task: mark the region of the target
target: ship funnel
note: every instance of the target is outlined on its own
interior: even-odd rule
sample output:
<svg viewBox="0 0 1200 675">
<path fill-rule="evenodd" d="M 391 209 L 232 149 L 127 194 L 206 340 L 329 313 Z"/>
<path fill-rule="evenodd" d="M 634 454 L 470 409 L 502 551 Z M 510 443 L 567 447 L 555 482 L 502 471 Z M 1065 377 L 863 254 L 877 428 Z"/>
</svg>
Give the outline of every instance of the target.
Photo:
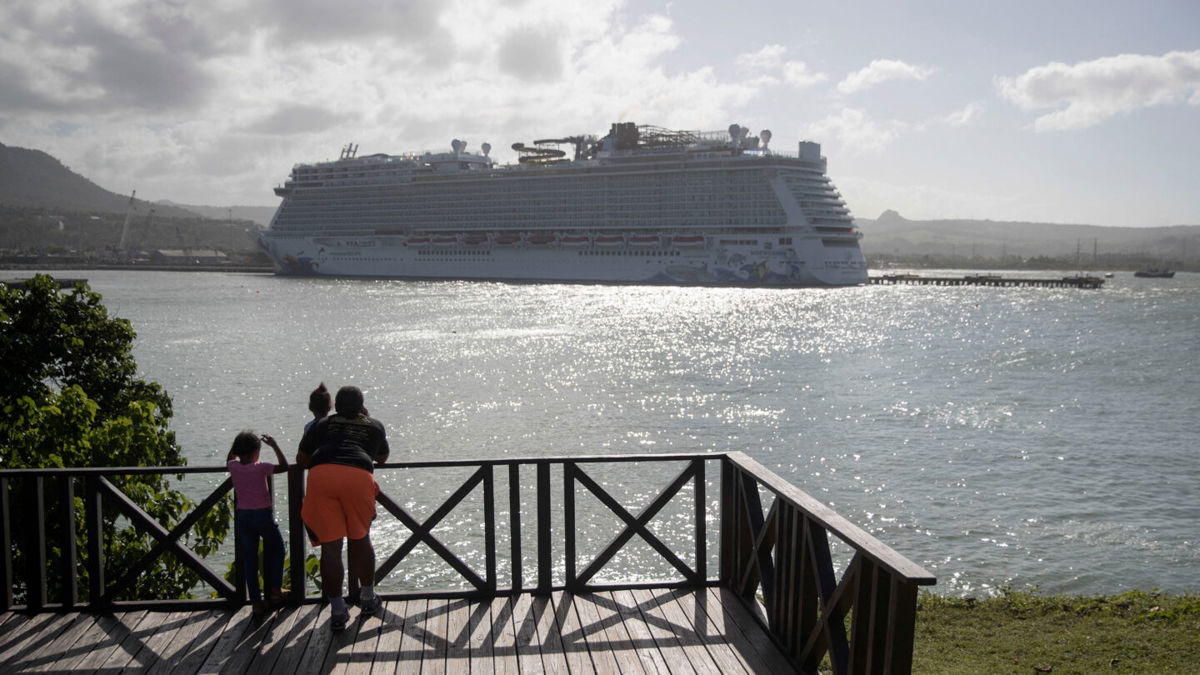
<svg viewBox="0 0 1200 675">
<path fill-rule="evenodd" d="M 481 146 L 482 153 L 486 157 L 490 154 L 491 147 L 490 143 L 484 142 Z"/>
<path fill-rule="evenodd" d="M 458 139 L 452 139 L 451 145 L 453 152 L 457 154 L 462 152 L 465 147 L 465 143 Z"/>
<path fill-rule="evenodd" d="M 761 145 L 764 150 L 766 150 L 770 141 L 772 136 L 772 131 L 763 129 L 760 133 Z"/>
<path fill-rule="evenodd" d="M 731 143 L 736 145 L 739 141 L 739 137 L 741 132 L 741 128 L 740 125 L 735 123 L 730 125 L 728 129 L 728 132 L 730 136 Z"/>
</svg>

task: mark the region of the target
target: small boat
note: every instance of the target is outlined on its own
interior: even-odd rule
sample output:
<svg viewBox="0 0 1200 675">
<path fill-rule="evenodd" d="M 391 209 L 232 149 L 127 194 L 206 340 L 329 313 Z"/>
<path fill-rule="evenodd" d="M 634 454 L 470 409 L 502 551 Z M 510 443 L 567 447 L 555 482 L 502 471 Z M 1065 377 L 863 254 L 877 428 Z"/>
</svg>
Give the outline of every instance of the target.
<svg viewBox="0 0 1200 675">
<path fill-rule="evenodd" d="M 671 240 L 672 244 L 678 247 L 687 247 L 691 248 L 704 246 L 706 242 L 705 237 L 700 235 L 676 235 Z"/>
<path fill-rule="evenodd" d="M 503 233 L 496 236 L 495 243 L 500 246 L 511 246 L 521 242 L 521 237 L 519 234 Z"/>
<path fill-rule="evenodd" d="M 447 247 L 457 245 L 459 241 L 458 237 L 453 235 L 439 235 L 432 238 L 433 245 L 443 247 Z"/>
<path fill-rule="evenodd" d="M 655 235 L 634 235 L 628 238 L 629 246 L 640 247 L 655 247 L 661 245 L 661 240 L 659 236 Z"/>
<path fill-rule="evenodd" d="M 417 236 L 413 237 L 409 237 L 405 243 L 409 246 L 424 247 L 430 245 L 430 238 L 427 236 Z"/>
<path fill-rule="evenodd" d="M 560 241 L 563 246 L 574 247 L 587 247 L 590 243 L 590 238 L 585 235 L 567 235 L 562 237 Z"/>
<path fill-rule="evenodd" d="M 1134 273 L 1134 277 L 1145 278 L 1173 278 L 1174 274 L 1175 274 L 1173 270 L 1162 268 L 1152 268 L 1154 269 L 1139 270 Z"/>
<path fill-rule="evenodd" d="M 478 246 L 488 242 L 488 237 L 484 234 L 473 234 L 463 237 L 463 244 L 470 246 Z"/>
<path fill-rule="evenodd" d="M 547 245 L 555 243 L 557 240 L 557 236 L 553 234 L 545 233 L 532 234 L 528 239 L 528 243 L 532 245 Z"/>
<path fill-rule="evenodd" d="M 625 245 L 625 238 L 620 235 L 599 235 L 594 240 L 594 244 L 598 247 L 619 247 Z"/>
</svg>

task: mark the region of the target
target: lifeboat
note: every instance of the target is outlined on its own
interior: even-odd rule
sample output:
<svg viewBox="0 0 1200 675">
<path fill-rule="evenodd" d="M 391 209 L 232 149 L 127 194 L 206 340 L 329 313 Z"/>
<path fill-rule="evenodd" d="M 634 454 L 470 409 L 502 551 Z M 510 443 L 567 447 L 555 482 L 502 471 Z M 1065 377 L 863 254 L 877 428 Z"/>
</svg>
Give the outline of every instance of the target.
<svg viewBox="0 0 1200 675">
<path fill-rule="evenodd" d="M 625 238 L 620 235 L 600 235 L 595 238 L 594 243 L 597 247 L 617 247 L 624 246 L 625 242 Z"/>
<path fill-rule="evenodd" d="M 406 242 L 408 246 L 422 247 L 427 246 L 431 243 L 429 236 L 417 236 L 413 237 L 409 237 Z"/>
<path fill-rule="evenodd" d="M 561 242 L 563 246 L 574 247 L 586 247 L 590 242 L 590 238 L 585 235 L 566 235 L 561 238 Z"/>
<path fill-rule="evenodd" d="M 432 244 L 436 246 L 445 247 L 453 246 L 459 243 L 458 237 L 453 235 L 440 235 L 432 237 Z"/>
<path fill-rule="evenodd" d="M 692 248 L 704 246 L 706 242 L 704 236 L 698 235 L 677 235 L 673 237 L 671 241 L 674 246 Z"/>
<path fill-rule="evenodd" d="M 502 246 L 511 246 L 521 242 L 521 236 L 518 234 L 504 233 L 496 236 L 495 241 L 496 244 Z"/>
<path fill-rule="evenodd" d="M 546 245 L 553 244 L 557 239 L 557 235 L 550 233 L 539 233 L 531 235 L 528 239 L 528 242 L 532 245 Z"/>
<path fill-rule="evenodd" d="M 659 236 L 655 235 L 634 235 L 629 237 L 628 242 L 630 246 L 637 247 L 655 247 L 661 245 L 661 240 Z"/>
<path fill-rule="evenodd" d="M 464 237 L 463 240 L 463 244 L 470 246 L 478 246 L 487 243 L 488 239 L 487 235 L 483 234 L 472 234 Z"/>
</svg>

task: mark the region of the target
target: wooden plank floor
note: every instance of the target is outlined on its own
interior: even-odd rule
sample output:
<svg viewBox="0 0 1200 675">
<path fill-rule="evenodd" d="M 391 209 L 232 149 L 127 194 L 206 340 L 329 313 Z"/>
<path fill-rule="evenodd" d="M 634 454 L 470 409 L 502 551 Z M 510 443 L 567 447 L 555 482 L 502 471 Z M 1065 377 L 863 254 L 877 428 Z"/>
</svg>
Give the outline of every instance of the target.
<svg viewBox="0 0 1200 675">
<path fill-rule="evenodd" d="M 248 607 L 237 611 L 158 612 L 135 611 L 112 614 L 0 614 L 0 672 L 118 672 L 124 670 L 170 673 L 463 673 L 767 673 L 795 672 L 746 610 L 723 588 L 693 591 L 647 590 L 514 597 L 489 600 L 407 600 L 386 602 L 380 617 L 362 618 L 352 609 L 352 622 L 337 636 L 330 632 L 328 607 L 313 604 L 281 610 L 263 619 L 252 619 Z"/>
</svg>

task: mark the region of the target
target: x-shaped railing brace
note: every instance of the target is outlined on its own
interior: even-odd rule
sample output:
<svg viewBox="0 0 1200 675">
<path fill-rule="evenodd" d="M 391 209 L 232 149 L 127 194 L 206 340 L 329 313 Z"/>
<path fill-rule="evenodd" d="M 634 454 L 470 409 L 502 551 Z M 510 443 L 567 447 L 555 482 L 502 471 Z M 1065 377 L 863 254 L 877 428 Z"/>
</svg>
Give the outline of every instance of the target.
<svg viewBox="0 0 1200 675">
<path fill-rule="evenodd" d="M 448 514 L 485 479 L 485 501 L 491 498 L 492 467 L 486 464 L 476 471 L 431 515 L 420 524 L 398 504 L 382 492 L 376 496 L 377 501 L 412 532 L 409 538 L 378 567 L 375 576 L 377 583 L 382 581 L 418 544 L 423 542 L 478 590 L 483 591 L 494 590 L 495 583 L 486 581 L 472 570 L 433 535 L 432 531 L 443 518 Z M 493 537 L 494 533 L 489 531 L 484 536 Z"/>
<path fill-rule="evenodd" d="M 698 466 L 692 463 L 686 468 L 648 505 L 635 517 L 611 496 L 576 464 L 569 464 L 565 466 L 568 473 L 568 489 L 573 489 L 571 482 L 576 480 L 582 484 L 625 523 L 625 527 L 575 579 L 568 579 L 568 588 L 573 591 L 584 590 L 587 584 L 620 550 L 636 533 L 692 583 L 699 584 L 703 583 L 697 572 L 688 566 L 645 526 L 665 507 L 686 483 L 697 476 Z M 568 528 L 574 527 L 574 523 L 567 523 Z"/>
</svg>

